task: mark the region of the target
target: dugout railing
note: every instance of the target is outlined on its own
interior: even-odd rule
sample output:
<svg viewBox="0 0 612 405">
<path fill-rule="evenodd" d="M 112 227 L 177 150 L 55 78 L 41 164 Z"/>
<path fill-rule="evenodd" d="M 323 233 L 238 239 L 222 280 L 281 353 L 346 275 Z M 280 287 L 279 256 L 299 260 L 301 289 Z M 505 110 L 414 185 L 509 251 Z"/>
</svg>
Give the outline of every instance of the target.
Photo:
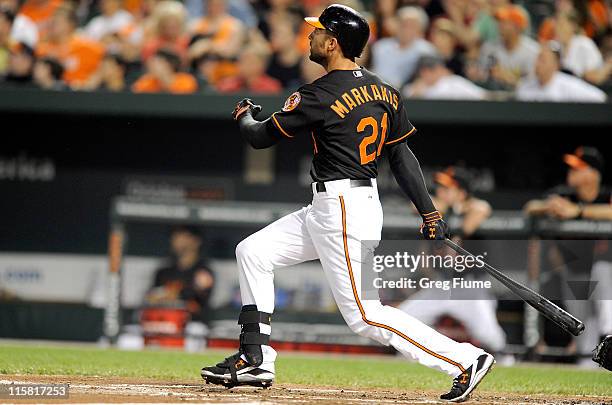
<svg viewBox="0 0 612 405">
<path fill-rule="evenodd" d="M 104 314 L 104 334 L 109 341 L 115 341 L 121 330 L 121 270 L 128 239 L 128 223 L 183 224 L 209 226 L 246 227 L 262 227 L 279 218 L 300 208 L 299 204 L 232 201 L 172 201 L 127 197 L 117 197 L 112 202 L 110 215 L 108 299 Z M 484 222 L 478 232 L 480 236 L 493 239 L 524 239 L 536 237 L 557 238 L 578 238 L 609 239 L 612 235 L 612 221 L 571 220 L 563 221 L 528 218 L 523 212 L 514 210 L 496 210 L 491 217 Z M 421 219 L 403 209 L 385 207 L 384 230 L 409 234 L 420 225 Z M 528 306 L 525 313 L 525 341 L 527 345 L 535 344 L 537 332 L 537 312 Z M 450 218 L 450 228 L 461 226 L 456 218 Z"/>
</svg>

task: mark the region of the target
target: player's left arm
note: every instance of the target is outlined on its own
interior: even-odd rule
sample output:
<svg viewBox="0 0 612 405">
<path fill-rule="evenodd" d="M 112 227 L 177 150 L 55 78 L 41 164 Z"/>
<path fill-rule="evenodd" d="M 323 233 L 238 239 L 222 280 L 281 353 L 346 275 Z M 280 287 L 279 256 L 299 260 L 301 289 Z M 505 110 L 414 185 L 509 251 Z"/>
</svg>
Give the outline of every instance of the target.
<svg viewBox="0 0 612 405">
<path fill-rule="evenodd" d="M 398 184 L 402 190 L 412 201 L 423 219 L 423 225 L 421 231 L 426 239 L 443 239 L 448 236 L 449 232 L 447 224 L 443 220 L 440 214 L 436 209 L 428 192 L 424 179 L 420 165 L 416 157 L 405 142 L 401 142 L 387 146 L 387 151 L 391 170 Z"/>
<path fill-rule="evenodd" d="M 259 105 L 255 105 L 250 99 L 246 98 L 238 103 L 232 113 L 232 116 L 238 123 L 240 131 L 244 138 L 256 149 L 262 149 L 270 147 L 276 144 L 280 138 L 274 132 L 269 118 L 263 121 L 258 121 L 254 118 L 263 108 Z"/>
<path fill-rule="evenodd" d="M 443 239 L 449 235 L 449 230 L 441 215 L 434 205 L 427 189 L 420 165 L 416 157 L 407 145 L 407 139 L 417 131 L 409 119 L 401 96 L 397 94 L 399 103 L 396 112 L 391 122 L 390 131 L 385 144 L 391 170 L 398 184 L 402 190 L 411 200 L 424 220 L 420 231 L 426 239 Z"/>
</svg>

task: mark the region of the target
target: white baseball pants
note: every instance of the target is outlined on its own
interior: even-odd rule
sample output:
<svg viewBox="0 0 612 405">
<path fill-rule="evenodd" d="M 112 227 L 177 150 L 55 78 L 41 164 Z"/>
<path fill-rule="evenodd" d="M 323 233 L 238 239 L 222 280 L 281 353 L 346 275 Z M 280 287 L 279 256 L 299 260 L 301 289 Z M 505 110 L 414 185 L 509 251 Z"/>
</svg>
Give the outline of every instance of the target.
<svg viewBox="0 0 612 405">
<path fill-rule="evenodd" d="M 471 365 L 483 351 L 468 343 L 458 343 L 434 330 L 413 317 L 395 308 L 382 305 L 379 300 L 361 300 L 361 241 L 380 241 L 383 216 L 375 181 L 372 187 L 350 187 L 350 180 L 338 180 L 325 183 L 327 192 L 316 192 L 313 184 L 313 199 L 312 204 L 278 220 L 240 242 L 236 249 L 242 300 L 243 305 L 256 304 L 259 311 L 272 313 L 274 309 L 274 270 L 319 258 L 340 311 L 348 326 L 357 334 L 371 338 L 385 345 L 391 345 L 405 356 L 431 368 L 445 372 L 454 378 Z M 261 333 L 270 333 L 270 326 L 260 324 Z"/>
</svg>

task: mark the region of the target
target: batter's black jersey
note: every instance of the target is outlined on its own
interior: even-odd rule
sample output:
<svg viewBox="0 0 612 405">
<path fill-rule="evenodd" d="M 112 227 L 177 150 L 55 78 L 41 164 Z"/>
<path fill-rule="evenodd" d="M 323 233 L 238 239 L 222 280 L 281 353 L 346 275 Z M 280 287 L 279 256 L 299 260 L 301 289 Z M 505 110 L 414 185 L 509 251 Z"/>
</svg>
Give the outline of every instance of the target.
<svg viewBox="0 0 612 405">
<path fill-rule="evenodd" d="M 270 124 L 280 136 L 290 138 L 307 136 L 312 138 L 314 153 L 311 171 L 311 175 L 314 181 L 328 181 L 342 179 L 368 179 L 377 177 L 377 162 L 385 145 L 403 142 L 416 131 L 408 118 L 399 92 L 365 69 L 354 70 L 334 70 L 310 84 L 301 87 L 287 99 L 282 109 L 271 116 Z"/>
</svg>

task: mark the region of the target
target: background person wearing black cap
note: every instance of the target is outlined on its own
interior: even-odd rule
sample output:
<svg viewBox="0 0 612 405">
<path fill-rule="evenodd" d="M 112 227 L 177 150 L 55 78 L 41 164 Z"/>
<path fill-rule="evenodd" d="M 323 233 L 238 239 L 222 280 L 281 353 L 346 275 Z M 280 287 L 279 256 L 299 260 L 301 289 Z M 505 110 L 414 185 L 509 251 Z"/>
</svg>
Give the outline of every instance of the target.
<svg viewBox="0 0 612 405">
<path fill-rule="evenodd" d="M 575 219 L 612 220 L 612 194 L 610 189 L 602 185 L 602 173 L 604 166 L 604 159 L 598 150 L 592 147 L 585 146 L 577 148 L 574 153 L 564 155 L 563 160 L 569 167 L 566 180 L 566 185 L 554 188 L 546 199 L 529 201 L 525 207 L 526 213 L 530 215 L 546 215 L 559 219 Z"/>
<path fill-rule="evenodd" d="M 148 301 L 175 300 L 185 301 L 188 310 L 192 316 L 192 320 L 207 323 L 210 318 L 210 299 L 213 289 L 215 280 L 214 276 L 202 254 L 202 238 L 200 230 L 196 227 L 180 226 L 173 229 L 170 236 L 170 245 L 171 255 L 170 264 L 156 271 L 153 288 L 147 297 Z"/>
<path fill-rule="evenodd" d="M 586 240 L 556 240 L 552 242 L 543 241 L 542 250 L 546 252 L 538 268 L 540 272 L 547 272 L 547 278 L 537 276 L 542 280 L 541 290 L 547 290 L 546 295 L 563 297 L 559 302 L 563 302 L 570 312 L 581 319 L 588 320 L 591 314 L 591 303 L 593 303 L 598 317 L 597 322 L 600 335 L 612 334 L 612 263 L 610 263 L 607 241 Z M 545 215 L 558 220 L 612 220 L 612 193 L 610 189 L 602 185 L 602 174 L 604 167 L 604 159 L 598 150 L 592 147 L 583 146 L 578 148 L 572 153 L 563 155 L 563 160 L 568 166 L 566 184 L 553 188 L 545 199 L 529 201 L 525 207 L 525 213 L 534 216 Z M 589 356 L 594 343 L 593 334 L 586 333 L 568 344 L 567 351 L 579 355 Z M 544 336 L 541 346 L 554 340 L 545 325 Z M 586 285 L 591 287 L 577 289 L 576 282 L 589 281 Z M 587 326 L 588 331 L 593 330 Z"/>
<path fill-rule="evenodd" d="M 435 173 L 434 180 L 437 186 L 434 195 L 432 199 L 436 207 L 445 217 L 458 216 L 462 217 L 462 224 L 460 228 L 455 228 L 454 232 L 454 236 L 458 236 L 463 239 L 470 238 L 477 230 L 480 226 L 491 214 L 492 210 L 490 204 L 486 201 L 475 197 L 471 192 L 471 184 L 472 177 L 466 169 L 457 166 L 450 167 L 442 171 Z"/>
</svg>

